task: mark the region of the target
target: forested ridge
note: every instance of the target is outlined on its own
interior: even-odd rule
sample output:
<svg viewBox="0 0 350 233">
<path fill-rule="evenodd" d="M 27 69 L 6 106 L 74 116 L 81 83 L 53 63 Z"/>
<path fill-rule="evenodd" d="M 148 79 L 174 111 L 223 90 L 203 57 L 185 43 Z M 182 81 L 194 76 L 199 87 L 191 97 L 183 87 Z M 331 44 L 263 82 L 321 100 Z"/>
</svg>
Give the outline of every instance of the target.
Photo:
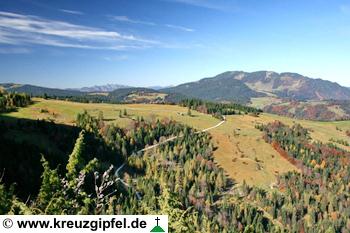
<svg viewBox="0 0 350 233">
<path fill-rule="evenodd" d="M 0 214 L 169 214 L 169 232 L 348 232 L 350 228 L 350 185 L 350 153 L 331 144 L 324 144 L 312 140 L 307 129 L 297 125 L 290 127 L 279 122 L 256 126 L 263 134 L 263 139 L 299 170 L 278 175 L 276 183 L 271 185 L 271 191 L 253 186 L 235 184 L 215 162 L 213 158 L 214 148 L 210 134 L 202 132 L 168 119 L 147 121 L 140 117 L 131 117 L 132 122 L 127 127 L 122 128 L 115 124 L 107 124 L 101 111 L 96 118 L 85 111 L 77 115 L 75 126 L 58 125 L 51 121 L 15 119 L 2 116 L 0 120 L 0 149 L 2 153 L 0 160 L 1 174 L 0 195 Z M 191 110 L 200 110 L 204 113 L 219 116 L 223 114 L 259 114 L 259 110 L 239 105 L 210 103 L 197 100 L 189 100 L 181 104 Z M 32 137 L 45 138 L 53 144 L 42 145 Z M 168 138 L 175 138 L 143 152 L 142 149 L 166 140 Z M 127 113 L 119 112 L 124 117 L 128 117 Z"/>
<path fill-rule="evenodd" d="M 261 232 L 276 228 L 264 217 L 262 212 L 248 204 L 238 205 L 227 201 L 224 192 L 230 187 L 222 169 L 216 166 L 212 157 L 213 146 L 207 133 L 196 133 L 193 129 L 168 120 L 151 122 L 146 122 L 142 119 L 136 120 L 130 129 L 122 129 L 114 125 L 104 125 L 100 119 L 92 117 L 85 112 L 78 116 L 77 123 L 81 130 L 74 147 L 67 160 L 63 169 L 59 169 L 59 164 L 51 165 L 43 154 L 40 159 L 42 166 L 41 184 L 37 196 L 31 196 L 28 203 L 16 196 L 16 186 L 2 184 L 0 189 L 1 199 L 0 209 L 1 213 L 30 214 L 169 214 L 170 232 L 229 232 L 256 229 Z M 93 134 L 96 139 L 102 137 L 108 148 L 114 151 L 119 158 L 115 164 L 110 163 L 109 169 L 100 162 L 102 155 L 98 158 L 88 157 L 86 139 L 88 134 Z M 146 145 L 161 141 L 171 135 L 182 135 L 175 140 L 160 146 L 151 153 L 135 154 L 138 150 Z M 123 172 L 125 181 L 121 182 L 121 177 L 114 176 L 116 166 L 121 161 L 127 161 L 127 166 Z"/>
<path fill-rule="evenodd" d="M 165 93 L 160 91 L 147 88 L 122 88 L 109 92 L 98 92 L 94 93 L 74 91 L 75 90 L 64 90 L 45 88 L 40 89 L 40 91 L 32 90 L 30 87 L 20 90 L 32 96 L 47 99 L 69 100 L 73 102 L 88 103 L 108 103 L 115 104 L 138 103 L 146 103 L 169 104 L 174 104 L 186 98 L 186 97 L 181 94 L 175 93 Z"/>
<path fill-rule="evenodd" d="M 266 106 L 262 109 L 266 112 L 289 117 L 293 118 L 310 120 L 325 121 L 342 121 L 350 119 L 350 100 L 329 100 L 331 101 L 314 102 L 310 102 L 306 101 L 302 102 L 295 101 L 272 104 Z"/>
<path fill-rule="evenodd" d="M 257 125 L 257 127 L 264 132 L 264 138 L 266 142 L 271 143 L 278 152 L 292 163 L 299 168 L 299 172 L 289 172 L 279 176 L 273 192 L 267 192 L 253 188 L 249 191 L 248 200 L 256 202 L 271 214 L 271 216 L 281 222 L 289 232 L 350 232 L 350 153 L 339 148 L 332 144 L 325 144 L 318 142 L 313 142 L 309 135 L 308 130 L 297 124 L 291 127 L 287 126 L 277 121 L 266 125 Z"/>
<path fill-rule="evenodd" d="M 256 108 L 243 105 L 236 103 L 218 103 L 207 101 L 206 101 L 199 99 L 185 99 L 181 101 L 180 101 L 179 105 L 185 107 L 186 107 L 190 110 L 192 109 L 206 114 L 210 114 L 215 117 L 221 119 L 223 119 L 224 114 L 225 115 L 234 115 L 239 114 L 237 115 L 246 114 L 252 114 L 256 116 L 263 111 L 261 110 Z"/>
</svg>

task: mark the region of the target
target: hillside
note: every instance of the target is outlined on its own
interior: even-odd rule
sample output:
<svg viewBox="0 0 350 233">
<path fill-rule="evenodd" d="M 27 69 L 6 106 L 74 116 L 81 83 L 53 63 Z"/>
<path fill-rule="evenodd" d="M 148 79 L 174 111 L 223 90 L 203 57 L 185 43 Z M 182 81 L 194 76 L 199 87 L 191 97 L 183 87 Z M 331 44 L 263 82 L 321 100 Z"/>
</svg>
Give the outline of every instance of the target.
<svg viewBox="0 0 350 233">
<path fill-rule="evenodd" d="M 184 99 L 188 98 L 182 94 L 174 93 L 165 93 L 164 91 L 147 88 L 127 87 L 119 85 L 117 89 L 112 91 L 103 91 L 107 89 L 100 87 L 96 88 L 92 88 L 84 89 L 89 92 L 82 92 L 82 89 L 79 90 L 50 88 L 24 84 L 4 83 L 0 85 L 0 90 L 4 90 L 8 92 L 19 93 L 25 93 L 32 96 L 41 97 L 45 95 L 51 98 L 67 99 L 72 101 L 83 102 L 89 102 L 98 103 L 102 102 L 113 103 L 177 103 Z"/>
<path fill-rule="evenodd" d="M 195 232 L 199 229 L 208 229 L 200 232 L 228 232 L 233 229 L 238 232 L 244 232 L 242 226 L 253 225 L 260 228 L 259 232 L 284 232 L 292 231 L 292 226 L 305 223 L 305 233 L 314 228 L 319 232 L 323 232 L 324 226 L 335 225 L 338 233 L 346 228 L 348 203 L 347 198 L 349 177 L 349 143 L 350 121 L 324 122 L 297 120 L 264 113 L 257 115 L 229 115 L 222 121 L 211 116 L 194 110 L 188 115 L 188 108 L 175 105 L 143 104 L 97 104 L 35 98 L 33 104 L 14 112 L 0 115 L 0 139 L 5 142 L 1 146 L 2 157 L 0 166 L 7 168 L 0 190 L 4 190 L 13 182 L 17 182 L 15 201 L 11 199 L 11 189 L 5 196 L 5 203 L 20 204 L 19 211 L 26 207 L 26 213 L 39 214 L 57 214 L 63 211 L 73 214 L 80 213 L 91 214 L 112 213 L 135 214 L 151 214 L 147 210 L 165 211 L 174 210 L 181 214 L 181 221 L 188 221 L 189 229 L 180 232 Z M 99 178 L 96 174 L 118 175 L 124 182 L 110 184 L 117 193 L 109 199 L 98 200 L 100 193 L 94 194 L 94 186 L 82 185 L 83 192 L 63 198 L 62 194 L 71 193 L 69 187 L 60 184 L 66 179 L 75 180 L 79 171 L 69 169 L 75 151 L 82 151 L 79 155 L 83 160 L 75 167 L 87 170 L 91 176 L 81 179 L 84 185 Z M 207 224 L 190 225 L 195 221 L 190 217 L 198 214 L 200 219 L 213 219 Z M 219 224 L 222 215 L 227 216 L 229 222 L 217 231 L 211 226 Z M 169 213 L 170 227 L 177 227 L 178 218 L 170 212 L 163 213 Z M 53 194 L 44 196 L 42 187 L 48 187 Z M 319 222 L 313 226 L 311 216 L 320 216 Z M 44 179 L 40 187 L 40 177 L 50 176 L 56 179 Z M 179 204 L 169 206 L 169 196 Z M 2 213 L 7 213 L 12 206 L 5 205 Z M 87 200 L 90 208 L 85 208 L 82 200 Z M 32 204 L 24 203 L 30 194 Z M 108 190 L 100 194 L 109 197 Z M 78 196 L 86 192 L 89 197 Z M 109 212 L 101 210 L 99 203 Z M 328 219 L 338 219 L 339 224 Z M 99 164 L 92 158 L 96 155 Z M 184 208 L 189 214 L 183 214 Z M 320 195 L 320 188 L 325 193 Z"/>
<path fill-rule="evenodd" d="M 295 73 L 279 73 L 267 71 L 250 72 L 236 71 L 229 71 L 210 78 L 205 78 L 195 82 L 191 82 L 172 87 L 164 88 L 157 90 L 150 88 L 127 87 L 120 85 L 114 85 L 96 86 L 89 88 L 83 88 L 78 90 L 68 89 L 64 90 L 60 89 L 10 83 L 0 84 L 0 89 L 4 89 L 9 92 L 23 92 L 33 96 L 42 96 L 45 94 L 50 97 L 70 100 L 79 102 L 106 103 L 178 103 L 187 98 L 195 98 L 217 102 L 233 102 L 247 104 L 262 109 L 267 112 L 300 119 L 328 121 L 350 119 L 350 112 L 347 105 L 350 100 L 350 89 L 333 82 L 319 79 L 314 79 Z"/>
<path fill-rule="evenodd" d="M 109 93 L 108 96 L 113 102 L 137 103 L 141 103 L 160 102 L 165 101 L 167 94 L 162 93 L 152 89 L 144 88 L 122 88 L 124 89 L 119 89 Z"/>
<path fill-rule="evenodd" d="M 265 94 L 257 92 L 249 88 L 246 84 L 239 80 L 234 79 L 231 72 L 226 72 L 211 78 L 205 78 L 200 80 L 196 82 L 192 82 L 179 85 L 174 87 L 163 89 L 161 90 L 170 93 L 179 93 L 191 97 L 198 98 L 206 100 L 222 102 L 228 101 L 229 102 L 237 102 L 246 103 L 250 101 L 250 98 L 256 97 L 265 96 Z"/>
<path fill-rule="evenodd" d="M 343 87 L 336 83 L 319 79 L 314 79 L 295 73 L 280 73 L 265 71 L 260 71 L 251 73 L 239 71 L 228 71 L 211 78 L 205 78 L 198 81 L 183 84 L 173 87 L 161 90 L 171 93 L 180 93 L 192 97 L 215 101 L 234 101 L 248 103 L 252 98 L 270 96 L 291 100 L 341 100 L 350 100 L 350 89 Z"/>
<path fill-rule="evenodd" d="M 348 100 L 350 99 L 350 89 L 343 87 L 336 83 L 320 79 L 314 79 L 295 73 L 280 73 L 265 71 L 260 71 L 258 72 L 249 73 L 243 72 L 231 72 L 232 77 L 243 82 L 252 89 L 259 92 L 269 93 L 282 98 L 287 98 L 295 100 Z"/>
<path fill-rule="evenodd" d="M 350 120 L 350 102 L 348 101 L 332 100 L 334 101 L 314 101 L 302 102 L 296 101 L 276 103 L 265 106 L 263 109 L 266 112 L 299 119 L 314 120 L 326 121 L 345 120 Z"/>
<path fill-rule="evenodd" d="M 210 78 L 205 78 L 198 81 L 181 84 L 177 86 L 165 88 L 156 87 L 154 88 L 137 88 L 114 84 L 109 84 L 101 86 L 86 87 L 78 89 L 60 89 L 10 83 L 0 84 L 0 87 L 10 92 L 24 92 L 36 96 L 41 96 L 45 94 L 52 96 L 64 97 L 65 96 L 83 96 L 85 95 L 106 96 L 110 97 L 103 100 L 105 101 L 109 99 L 114 102 L 129 102 L 127 96 L 133 92 L 152 93 L 162 93 L 177 102 L 185 96 L 207 100 L 221 102 L 232 102 L 249 103 L 253 98 L 268 97 L 273 97 L 281 99 L 285 101 L 312 101 L 335 100 L 350 100 L 350 89 L 333 82 L 319 79 L 314 79 L 295 73 L 279 73 L 267 71 L 260 71 L 251 73 L 240 71 L 229 71 Z"/>
<path fill-rule="evenodd" d="M 329 142 L 332 137 L 341 140 L 349 140 L 346 131 L 350 131 L 350 121 L 323 122 L 291 119 L 291 118 L 264 113 L 258 117 L 243 115 L 226 116 L 226 120 L 225 124 L 211 131 L 213 142 L 217 148 L 214 152 L 214 156 L 216 160 L 226 171 L 229 177 L 239 182 L 245 180 L 248 184 L 268 187 L 271 183 L 275 181 L 275 171 L 284 172 L 291 169 L 289 165 L 279 158 L 275 151 L 261 140 L 261 133 L 255 128 L 255 124 L 260 123 L 265 124 L 277 120 L 289 125 L 297 123 L 310 130 L 312 138 L 319 140 L 325 143 Z M 191 116 L 187 115 L 188 108 L 175 105 L 141 104 L 92 104 L 55 100 L 47 100 L 35 98 L 34 103 L 28 107 L 19 109 L 19 111 L 6 114 L 6 116 L 15 118 L 38 119 L 44 119 L 53 121 L 59 124 L 73 125 L 77 114 L 85 110 L 93 116 L 97 117 L 101 110 L 104 120 L 109 124 L 116 124 L 122 127 L 132 126 L 133 118 L 142 117 L 147 121 L 154 120 L 154 118 L 165 119 L 172 119 L 200 130 L 210 127 L 217 124 L 219 120 L 203 113 L 193 110 Z M 253 159 L 258 156 L 264 166 L 260 171 L 256 169 L 257 162 Z M 120 116 L 119 112 L 127 110 L 127 117 Z M 343 149 L 350 150 L 350 146 Z"/>
<path fill-rule="evenodd" d="M 187 97 L 180 94 L 174 93 L 166 93 L 162 91 L 159 91 L 147 88 L 137 88 L 131 87 L 129 88 L 122 88 L 115 90 L 111 92 L 106 92 L 86 93 L 80 96 L 73 96 L 67 99 L 78 102 L 107 103 L 159 103 L 157 104 L 166 103 L 176 103 Z"/>
<path fill-rule="evenodd" d="M 45 94 L 49 96 L 65 97 L 66 96 L 81 96 L 85 94 L 79 91 L 69 90 L 67 90 L 54 88 L 50 88 L 37 86 L 25 84 L 24 85 L 18 84 L 0 84 L 0 86 L 4 88 L 7 92 L 11 92 L 24 93 L 34 96 L 44 96 Z"/>
</svg>

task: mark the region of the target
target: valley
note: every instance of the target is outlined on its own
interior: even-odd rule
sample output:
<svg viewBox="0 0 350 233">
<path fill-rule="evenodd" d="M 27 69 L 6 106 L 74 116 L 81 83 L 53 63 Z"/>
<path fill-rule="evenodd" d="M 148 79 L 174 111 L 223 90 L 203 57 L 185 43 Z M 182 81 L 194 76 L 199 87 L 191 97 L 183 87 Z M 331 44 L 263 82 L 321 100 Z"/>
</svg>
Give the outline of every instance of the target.
<svg viewBox="0 0 350 233">
<path fill-rule="evenodd" d="M 318 174 L 322 173 L 327 185 L 336 182 L 338 193 L 345 194 L 350 187 L 345 184 L 348 177 L 346 171 L 350 149 L 349 143 L 350 121 L 330 121 L 326 122 L 295 119 L 262 112 L 255 108 L 233 103 L 216 103 L 195 99 L 186 99 L 177 104 L 125 103 L 87 103 L 49 98 L 31 98 L 24 94 L 4 94 L 4 109 L 0 116 L 1 138 L 5 143 L 0 149 L 5 152 L 0 164 L 4 164 L 4 186 L 0 183 L 0 194 L 11 199 L 11 183 L 19 183 L 15 196 L 24 200 L 28 195 L 36 197 L 27 204 L 10 200 L 11 206 L 3 205 L 3 209 L 12 213 L 49 214 L 59 213 L 63 209 L 73 214 L 78 212 L 99 214 L 104 213 L 167 213 L 177 224 L 170 224 L 169 229 L 175 230 L 181 221 L 181 232 L 198 229 L 210 232 L 213 224 L 194 219 L 190 215 L 183 217 L 186 212 L 196 210 L 205 219 L 212 214 L 219 217 L 221 213 L 241 220 L 220 227 L 220 217 L 209 221 L 215 224 L 215 233 L 228 228 L 241 229 L 255 228 L 262 232 L 270 231 L 287 232 L 296 227 L 309 229 L 312 220 L 308 212 L 304 217 L 292 218 L 293 214 L 303 209 L 288 209 L 292 195 L 297 195 L 299 203 L 324 186 Z M 97 183 L 99 173 L 104 171 L 101 185 L 106 187 L 106 198 L 99 199 L 100 193 L 87 197 L 78 193 L 71 195 L 72 188 L 78 188 L 90 193 L 89 180 L 93 172 Z M 342 172 L 328 177 L 327 164 Z M 318 229 L 326 229 L 328 214 L 319 222 Z M 297 182 L 318 183 L 317 187 L 302 186 Z M 341 214 L 342 210 L 338 209 L 329 213 L 332 218 Z M 334 190 L 326 189 L 327 198 L 335 196 Z M 79 187 L 74 179 L 81 179 L 87 186 Z M 339 228 L 343 227 L 346 217 L 339 218 Z M 336 201 L 345 205 L 345 196 L 340 196 Z M 86 201 L 93 210 L 86 209 L 80 198 Z M 67 179 L 71 184 L 60 187 L 59 178 L 64 183 Z M 56 195 L 68 195 L 63 203 Z M 276 201 L 282 202 L 283 208 L 274 207 Z M 86 173 L 88 177 L 76 178 L 78 168 L 80 176 Z M 46 198 L 51 198 L 50 202 L 57 203 L 47 205 Z M 14 161 L 7 159 L 11 155 L 16 156 Z M 178 204 L 171 202 L 169 194 Z M 76 203 L 74 208 L 70 207 L 71 202 Z M 305 189 L 305 195 L 298 194 Z M 335 176 L 343 177 L 338 181 Z M 303 177 L 299 181 L 294 177 Z M 181 219 L 176 213 L 182 213 Z M 156 194 L 160 196 L 153 201 Z M 322 201 L 318 198 L 315 203 Z"/>
<path fill-rule="evenodd" d="M 300 74 L 287 72 L 281 73 L 270 71 L 245 72 L 241 71 L 228 71 L 212 77 L 202 79 L 195 82 L 185 83 L 176 86 L 166 87 L 155 87 L 156 89 L 141 87 L 133 87 L 115 84 L 71 89 L 73 88 L 65 89 L 49 88 L 27 84 L 0 83 L 0 88 L 8 92 L 15 93 L 21 93 L 23 92 L 35 97 L 58 99 L 86 103 L 141 104 L 177 104 L 186 99 L 199 99 L 207 101 L 226 103 L 239 103 L 261 109 L 265 112 L 287 117 L 304 120 L 329 121 L 342 121 L 350 119 L 350 89 L 335 83 L 326 80 L 309 78 Z"/>
<path fill-rule="evenodd" d="M 269 188 L 271 184 L 275 182 L 276 175 L 297 169 L 287 161 L 280 157 L 278 153 L 269 145 L 263 141 L 261 132 L 255 128 L 255 124 L 265 124 L 276 121 L 279 121 L 291 126 L 296 123 L 300 124 L 309 130 L 312 138 L 320 141 L 324 143 L 329 143 L 332 138 L 349 141 L 346 131 L 350 130 L 350 121 L 318 122 L 319 121 L 298 120 L 266 113 L 263 113 L 258 117 L 243 115 L 226 116 L 226 121 L 222 125 L 210 130 L 210 134 L 214 143 L 217 148 L 214 152 L 214 157 L 219 166 L 223 168 L 228 176 L 237 182 L 241 183 L 245 180 L 250 185 L 255 185 L 265 188 Z M 92 104 L 80 103 L 58 100 L 47 100 L 39 98 L 33 98 L 34 104 L 24 108 L 20 108 L 17 112 L 8 113 L 3 115 L 10 117 L 29 119 L 35 120 L 39 119 L 51 121 L 60 124 L 74 125 L 77 113 L 81 113 L 85 110 L 93 116 L 98 117 L 99 113 L 102 112 L 105 124 L 115 124 L 121 127 L 129 128 L 137 117 L 142 117 L 148 121 L 153 121 L 156 119 L 166 119 L 175 121 L 192 127 L 200 131 L 217 125 L 220 121 L 207 114 L 205 114 L 195 111 L 191 111 L 191 116 L 187 116 L 187 108 L 174 105 L 144 104 L 106 104 L 100 103 Z M 350 147 L 337 143 L 337 146 L 350 151 Z M 127 116 L 120 116 L 119 112 L 127 111 Z"/>
</svg>

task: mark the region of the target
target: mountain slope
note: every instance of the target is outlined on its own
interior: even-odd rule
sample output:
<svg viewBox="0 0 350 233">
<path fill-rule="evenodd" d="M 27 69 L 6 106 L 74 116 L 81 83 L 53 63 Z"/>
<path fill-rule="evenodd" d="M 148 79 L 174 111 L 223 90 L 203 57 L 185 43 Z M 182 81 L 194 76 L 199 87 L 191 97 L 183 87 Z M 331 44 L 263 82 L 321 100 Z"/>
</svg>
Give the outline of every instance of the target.
<svg viewBox="0 0 350 233">
<path fill-rule="evenodd" d="M 107 98 L 108 98 L 113 102 L 137 103 L 175 103 L 180 101 L 181 100 L 186 98 L 186 97 L 176 93 L 165 93 L 165 92 L 152 89 L 148 88 L 122 88 L 109 93 Z"/>
<path fill-rule="evenodd" d="M 236 79 L 242 81 L 253 90 L 260 92 L 270 93 L 282 98 L 289 98 L 295 100 L 328 100 L 332 99 L 337 100 L 350 100 L 350 89 L 343 87 L 336 83 L 320 79 L 314 79 L 295 73 L 280 73 L 265 71 L 259 71 L 257 72 L 250 73 L 242 72 L 232 72 L 232 76 Z"/>
<path fill-rule="evenodd" d="M 198 81 L 183 84 L 173 87 L 161 90 L 169 93 L 180 93 L 192 97 L 214 101 L 236 101 L 246 103 L 253 98 L 265 96 L 272 96 L 284 99 L 293 100 L 350 100 L 350 89 L 333 82 L 319 79 L 314 79 L 295 73 L 279 73 L 267 71 L 260 71 L 251 73 L 240 71 L 228 71 L 211 78 L 205 78 Z"/>
<path fill-rule="evenodd" d="M 80 96 L 86 94 L 84 93 L 79 91 L 71 90 L 66 90 L 54 88 L 50 88 L 37 86 L 25 84 L 23 85 L 18 84 L 18 85 L 12 84 L 14 85 L 4 84 L 0 84 L 0 86 L 4 87 L 6 91 L 11 92 L 26 93 L 30 95 L 37 96 L 44 96 L 42 95 L 46 94 L 49 96 Z"/>
<path fill-rule="evenodd" d="M 310 120 L 325 121 L 329 121 L 350 120 L 350 101 L 340 100 L 333 100 L 331 101 L 309 101 L 305 102 L 301 101 L 296 101 L 286 102 L 271 104 L 263 108 L 264 111 L 275 114 L 292 118 Z"/>
<path fill-rule="evenodd" d="M 248 87 L 245 83 L 240 80 L 232 78 L 236 72 L 226 72 L 211 78 L 205 78 L 200 80 L 196 82 L 192 82 L 179 85 L 174 87 L 163 89 L 161 90 L 170 93 L 179 93 L 191 97 L 214 101 L 232 101 L 245 103 L 250 101 L 250 98 L 256 97 L 265 96 L 265 94 L 256 92 Z"/>
</svg>

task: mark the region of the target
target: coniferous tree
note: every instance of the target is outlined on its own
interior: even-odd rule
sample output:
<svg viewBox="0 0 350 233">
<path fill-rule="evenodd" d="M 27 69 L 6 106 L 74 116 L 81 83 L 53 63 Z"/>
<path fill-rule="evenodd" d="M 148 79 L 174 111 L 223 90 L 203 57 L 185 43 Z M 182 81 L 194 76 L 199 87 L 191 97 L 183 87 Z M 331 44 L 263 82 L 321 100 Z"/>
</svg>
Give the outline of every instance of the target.
<svg viewBox="0 0 350 233">
<path fill-rule="evenodd" d="M 48 161 L 45 159 L 43 155 L 42 156 L 41 161 L 44 171 L 43 169 L 42 178 L 42 182 L 38 196 L 38 205 L 42 208 L 46 208 L 51 199 L 55 197 L 55 194 L 59 191 L 61 187 L 61 183 L 57 170 L 52 170 L 50 169 Z"/>
<path fill-rule="evenodd" d="M 74 178 L 77 177 L 79 171 L 83 168 L 84 164 L 84 160 L 83 155 L 85 146 L 84 137 L 85 132 L 86 131 L 82 130 L 79 135 L 78 139 L 77 139 L 72 152 L 69 157 L 68 162 L 66 167 L 67 171 L 67 177 L 70 182 L 75 183 Z"/>
</svg>

